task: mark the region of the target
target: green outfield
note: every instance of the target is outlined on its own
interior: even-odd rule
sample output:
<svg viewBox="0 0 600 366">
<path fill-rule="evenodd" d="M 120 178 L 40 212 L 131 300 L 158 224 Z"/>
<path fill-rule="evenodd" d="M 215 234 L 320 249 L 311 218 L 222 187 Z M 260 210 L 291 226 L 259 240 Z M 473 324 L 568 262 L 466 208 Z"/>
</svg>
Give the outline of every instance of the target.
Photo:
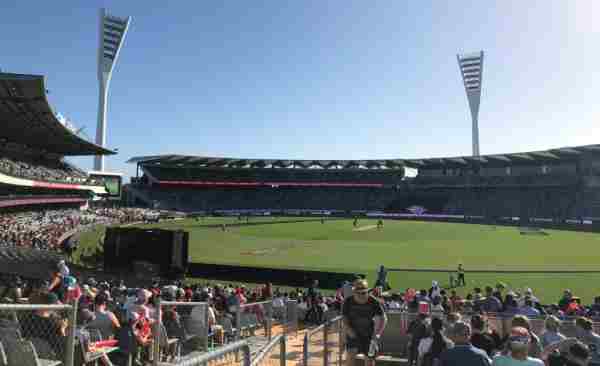
<svg viewBox="0 0 600 366">
<path fill-rule="evenodd" d="M 199 262 L 287 268 L 318 269 L 354 273 L 366 273 L 372 281 L 378 266 L 382 264 L 391 268 L 455 269 L 458 263 L 463 263 L 465 269 L 498 270 L 600 270 L 597 264 L 600 257 L 600 234 L 547 230 L 545 235 L 522 235 L 518 228 L 482 225 L 387 220 L 382 230 L 375 229 L 376 220 L 360 220 L 356 229 L 351 220 L 331 220 L 324 223 L 314 222 L 285 223 L 268 225 L 229 227 L 224 232 L 219 228 L 206 228 L 201 225 L 240 222 L 237 218 L 207 218 L 174 221 L 148 226 L 172 229 L 182 229 L 190 232 L 190 261 Z M 569 288 L 589 302 L 600 293 L 600 273 L 565 274 L 485 273 L 467 273 L 467 289 L 503 282 L 516 291 L 530 286 L 545 303 L 556 302 L 564 288 Z M 439 280 L 443 285 L 448 283 L 449 273 L 417 272 L 390 272 L 389 280 L 394 289 L 429 287 L 432 280 Z M 97 246 L 100 230 L 81 236 L 82 247 Z M 250 222 L 279 220 L 268 217 L 264 218 L 251 218 Z"/>
</svg>

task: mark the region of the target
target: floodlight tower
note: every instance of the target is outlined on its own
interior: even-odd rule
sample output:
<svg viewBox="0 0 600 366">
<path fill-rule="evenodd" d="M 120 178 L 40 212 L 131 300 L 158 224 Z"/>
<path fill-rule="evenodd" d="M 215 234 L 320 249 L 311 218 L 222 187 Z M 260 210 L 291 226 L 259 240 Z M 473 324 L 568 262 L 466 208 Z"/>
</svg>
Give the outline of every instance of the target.
<svg viewBox="0 0 600 366">
<path fill-rule="evenodd" d="M 481 95 L 482 76 L 484 52 L 480 51 L 481 52 L 467 54 L 457 55 L 458 64 L 459 66 L 466 92 L 471 113 L 472 121 L 472 150 L 473 156 L 480 156 L 479 143 L 478 117 Z"/>
<path fill-rule="evenodd" d="M 98 119 L 96 135 L 96 143 L 104 147 L 106 143 L 106 117 L 109 85 L 112 75 L 113 68 L 116 63 L 126 34 L 132 17 L 122 18 L 111 15 L 104 9 L 100 9 L 100 21 L 98 58 L 99 101 L 98 112 Z M 94 171 L 104 171 L 104 156 L 96 156 L 94 163 Z"/>
</svg>

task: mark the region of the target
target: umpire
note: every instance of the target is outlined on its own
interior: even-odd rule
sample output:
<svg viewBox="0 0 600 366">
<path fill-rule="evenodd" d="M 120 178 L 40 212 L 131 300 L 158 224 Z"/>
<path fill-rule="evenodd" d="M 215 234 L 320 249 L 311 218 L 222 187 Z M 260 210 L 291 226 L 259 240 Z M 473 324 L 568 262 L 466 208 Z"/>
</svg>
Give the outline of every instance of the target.
<svg viewBox="0 0 600 366">
<path fill-rule="evenodd" d="M 387 317 L 381 303 L 374 297 L 369 294 L 368 284 L 366 280 L 361 279 L 354 282 L 353 291 L 353 295 L 344 301 L 342 312 L 343 316 L 344 328 L 346 335 L 346 347 L 347 353 L 346 362 L 347 366 L 353 366 L 355 357 L 359 352 L 367 356 L 371 347 L 377 350 L 379 341 L 387 323 Z"/>
</svg>

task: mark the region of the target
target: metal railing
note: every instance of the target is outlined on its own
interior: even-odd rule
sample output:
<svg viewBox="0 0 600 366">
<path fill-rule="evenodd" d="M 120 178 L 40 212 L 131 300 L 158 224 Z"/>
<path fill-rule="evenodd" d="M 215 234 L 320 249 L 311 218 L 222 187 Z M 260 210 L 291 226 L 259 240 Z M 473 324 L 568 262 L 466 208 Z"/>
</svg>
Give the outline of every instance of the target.
<svg viewBox="0 0 600 366">
<path fill-rule="evenodd" d="M 237 361 L 240 350 L 242 353 L 241 366 L 251 366 L 251 355 L 249 346 L 247 342 L 243 340 L 231 343 L 207 353 L 188 356 L 171 363 L 165 362 L 158 363 L 161 366 L 200 366 L 209 365 L 216 362 L 220 365 L 238 365 L 241 363 Z"/>
<path fill-rule="evenodd" d="M 264 301 L 248 304 L 244 304 L 237 307 L 235 319 L 236 339 L 238 340 L 246 337 L 260 335 L 267 337 L 270 341 L 272 330 L 272 318 L 273 312 L 272 301 Z"/>
<path fill-rule="evenodd" d="M 281 334 L 272 338 L 270 342 L 259 351 L 251 362 L 249 366 L 264 366 L 268 365 L 277 366 L 278 363 L 281 366 L 286 366 L 286 335 Z M 280 353 L 276 354 L 277 350 Z M 275 346 L 279 346 L 278 348 Z"/>
<path fill-rule="evenodd" d="M 0 341 L 3 346 L 9 364 L 62 364 L 66 366 L 73 366 L 75 357 L 76 336 L 77 328 L 77 303 L 71 305 L 0 304 L 0 319 L 2 323 L 0 330 Z M 59 332 L 52 332 L 46 325 L 50 319 L 58 325 Z"/>
<path fill-rule="evenodd" d="M 309 330 L 305 334 L 303 344 L 302 366 L 315 365 L 328 365 L 332 364 L 341 366 L 343 362 L 344 352 L 344 334 L 342 316 L 337 316 L 314 328 Z"/>
</svg>

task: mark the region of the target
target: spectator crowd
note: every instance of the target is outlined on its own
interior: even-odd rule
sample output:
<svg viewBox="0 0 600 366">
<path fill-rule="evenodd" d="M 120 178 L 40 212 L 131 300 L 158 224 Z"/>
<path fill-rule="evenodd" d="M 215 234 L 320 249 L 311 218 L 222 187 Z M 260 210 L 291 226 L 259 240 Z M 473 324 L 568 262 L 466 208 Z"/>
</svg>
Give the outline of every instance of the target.
<svg viewBox="0 0 600 366">
<path fill-rule="evenodd" d="M 145 209 L 123 208 L 103 208 L 99 209 L 80 210 L 76 209 L 20 212 L 16 213 L 7 213 L 0 215 L 0 247 L 28 247 L 45 250 L 60 250 L 61 241 L 65 239 L 64 235 L 72 231 L 81 231 L 96 225 L 122 224 L 143 221 L 151 211 Z"/>
</svg>

